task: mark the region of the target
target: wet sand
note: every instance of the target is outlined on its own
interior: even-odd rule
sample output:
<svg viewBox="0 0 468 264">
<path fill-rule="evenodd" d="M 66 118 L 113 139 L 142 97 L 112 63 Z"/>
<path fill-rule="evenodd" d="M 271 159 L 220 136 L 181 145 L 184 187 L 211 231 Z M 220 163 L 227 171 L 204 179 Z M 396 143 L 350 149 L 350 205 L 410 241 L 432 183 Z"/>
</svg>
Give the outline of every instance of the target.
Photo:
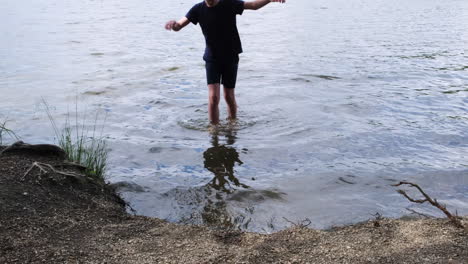
<svg viewBox="0 0 468 264">
<path fill-rule="evenodd" d="M 454 227 L 445 219 L 388 219 L 374 220 L 354 225 L 334 228 L 330 230 L 315 230 L 300 226 L 294 226 L 286 230 L 268 235 L 243 232 L 232 230 L 173 224 L 159 219 L 126 214 L 124 203 L 110 186 L 101 181 L 50 173 L 41 175 L 37 169 L 32 170 L 26 177 L 22 178 L 34 161 L 57 165 L 64 163 L 59 156 L 45 153 L 17 152 L 0 155 L 0 263 L 468 263 L 468 230 Z M 64 168 L 69 172 L 80 173 L 78 169 Z M 468 227 L 468 218 L 464 217 L 464 225 Z"/>
</svg>

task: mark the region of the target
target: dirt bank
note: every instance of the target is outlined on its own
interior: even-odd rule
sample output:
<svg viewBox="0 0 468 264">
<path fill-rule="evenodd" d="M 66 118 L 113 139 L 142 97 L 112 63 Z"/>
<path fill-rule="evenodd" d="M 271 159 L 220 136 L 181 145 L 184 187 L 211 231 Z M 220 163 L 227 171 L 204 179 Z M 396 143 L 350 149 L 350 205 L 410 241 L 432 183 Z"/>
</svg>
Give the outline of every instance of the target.
<svg viewBox="0 0 468 264">
<path fill-rule="evenodd" d="M 41 174 L 38 168 L 33 168 L 25 178 L 21 179 L 35 161 L 57 166 L 63 163 L 61 156 L 46 152 L 20 151 L 0 155 L 0 263 L 282 263 L 468 263 L 468 236 L 466 231 L 453 227 L 446 219 L 432 220 L 382 220 L 377 223 L 373 221 L 326 231 L 321 231 L 297 227 L 269 235 L 246 233 L 229 230 L 215 230 L 197 226 L 186 226 L 169 223 L 158 219 L 127 215 L 123 203 L 110 187 L 101 182 L 87 180 L 74 174 L 67 176 L 54 173 Z M 59 169 L 72 173 L 80 173 L 79 167 L 67 166 Z M 468 225 L 466 217 L 463 224 Z"/>
</svg>

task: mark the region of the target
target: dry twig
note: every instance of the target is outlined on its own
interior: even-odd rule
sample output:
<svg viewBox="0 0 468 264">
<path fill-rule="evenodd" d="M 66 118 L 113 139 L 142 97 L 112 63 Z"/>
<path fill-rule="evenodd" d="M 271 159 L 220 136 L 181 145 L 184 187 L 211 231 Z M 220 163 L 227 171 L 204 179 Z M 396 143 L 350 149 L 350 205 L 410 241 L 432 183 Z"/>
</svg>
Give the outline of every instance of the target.
<svg viewBox="0 0 468 264">
<path fill-rule="evenodd" d="M 374 216 L 375 220 L 374 218 L 373 223 L 374 227 L 380 227 L 380 221 L 384 219 L 382 215 L 378 212 L 377 212 L 374 214 L 371 215 Z"/>
<path fill-rule="evenodd" d="M 312 222 L 309 218 L 305 218 L 305 219 L 301 221 L 296 223 L 296 222 L 291 221 L 285 217 L 283 217 L 284 220 L 290 223 L 295 227 L 304 228 L 304 227 L 308 227 Z"/>
<path fill-rule="evenodd" d="M 26 177 L 34 168 L 38 168 L 39 170 L 39 176 L 41 176 L 47 174 L 51 172 L 61 175 L 74 178 L 80 180 L 85 178 L 81 175 L 76 173 L 71 172 L 67 172 L 56 170 L 52 165 L 44 163 L 37 162 L 33 162 L 31 166 L 26 172 L 21 179 L 21 181 L 24 181 Z"/>
<path fill-rule="evenodd" d="M 429 215 L 422 213 L 410 208 L 404 208 L 408 211 L 414 214 L 425 218 L 428 219 L 434 218 L 434 216 Z"/>
<path fill-rule="evenodd" d="M 422 204 L 426 202 L 428 202 L 433 206 L 441 210 L 456 227 L 462 228 L 464 227 L 459 218 L 457 215 L 453 215 L 447 210 L 446 206 L 440 204 L 436 199 L 432 199 L 429 195 L 425 193 L 419 185 L 409 182 L 403 181 L 397 184 L 391 186 L 393 186 L 397 187 L 403 185 L 408 185 L 417 189 L 424 197 L 424 199 L 414 199 L 409 196 L 404 190 L 398 189 L 400 190 L 396 191 L 412 202 Z"/>
</svg>

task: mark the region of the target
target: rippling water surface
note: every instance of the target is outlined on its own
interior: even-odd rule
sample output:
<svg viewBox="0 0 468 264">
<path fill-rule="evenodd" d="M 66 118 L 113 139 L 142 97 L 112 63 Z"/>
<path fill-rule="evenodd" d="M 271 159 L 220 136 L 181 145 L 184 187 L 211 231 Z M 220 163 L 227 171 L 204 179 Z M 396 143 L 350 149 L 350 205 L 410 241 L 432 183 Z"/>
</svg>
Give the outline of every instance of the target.
<svg viewBox="0 0 468 264">
<path fill-rule="evenodd" d="M 179 33 L 167 32 L 162 27 L 168 19 L 179 19 L 196 1 L 127 1 L 55 1 L 4 0 L 0 12 L 0 119 L 10 119 L 9 126 L 29 142 L 52 142 L 53 132 L 41 103 L 42 96 L 52 107 L 52 113 L 59 123 L 78 106 L 80 114 L 98 112 L 106 114 L 104 132 L 111 147 L 108 180 L 120 187 L 120 191 L 138 214 L 160 217 L 175 222 L 233 226 L 253 231 L 272 232 L 309 217 L 315 229 L 365 220 L 377 212 L 385 216 L 398 217 L 409 213 L 408 208 L 435 215 L 440 213 L 428 207 L 411 205 L 390 186 L 400 180 L 409 180 L 420 184 L 431 194 L 461 214 L 468 214 L 468 4 L 466 0 L 400 0 L 394 1 L 372 0 L 290 1 L 285 5 L 272 4 L 257 12 L 247 11 L 237 19 L 245 52 L 241 57 L 237 91 L 240 116 L 238 124 L 223 123 L 221 130 L 211 134 L 207 129 L 207 91 L 202 57 L 204 41 L 199 27 L 191 25 Z M 223 103 L 220 111 L 225 117 L 226 111 Z"/>
</svg>

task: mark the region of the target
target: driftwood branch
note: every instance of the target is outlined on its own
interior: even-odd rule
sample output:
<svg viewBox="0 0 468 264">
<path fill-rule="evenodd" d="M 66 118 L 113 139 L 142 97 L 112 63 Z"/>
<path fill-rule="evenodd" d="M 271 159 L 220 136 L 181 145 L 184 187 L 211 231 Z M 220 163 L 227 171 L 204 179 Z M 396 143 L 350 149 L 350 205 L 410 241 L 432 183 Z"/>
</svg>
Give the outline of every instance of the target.
<svg viewBox="0 0 468 264">
<path fill-rule="evenodd" d="M 40 175 L 44 175 L 49 173 L 52 172 L 63 176 L 70 177 L 80 180 L 84 179 L 85 178 L 81 175 L 76 173 L 70 172 L 66 172 L 55 169 L 52 165 L 44 163 L 37 162 L 33 162 L 31 166 L 26 172 L 21 179 L 21 181 L 24 181 L 27 175 L 31 173 L 31 172 L 34 168 L 38 168 L 39 169 L 39 173 Z"/>
<path fill-rule="evenodd" d="M 405 191 L 401 189 L 397 191 L 399 193 L 412 202 L 421 204 L 427 202 L 429 203 L 443 212 L 452 223 L 457 227 L 462 228 L 464 227 L 460 220 L 458 216 L 454 215 L 453 215 L 447 210 L 446 206 L 440 204 L 436 199 L 432 199 L 428 194 L 424 192 L 420 186 L 416 184 L 409 182 L 403 181 L 399 183 L 391 186 L 393 186 L 398 187 L 404 185 L 408 185 L 417 189 L 424 197 L 424 199 L 414 199 L 409 196 Z"/>
<path fill-rule="evenodd" d="M 428 219 L 434 218 L 433 216 L 422 213 L 410 208 L 406 208 L 406 210 L 412 213 L 425 218 Z"/>
<path fill-rule="evenodd" d="M 295 227 L 297 227 L 301 228 L 308 227 L 311 223 L 312 225 L 312 221 L 308 218 L 305 218 L 304 220 L 297 222 L 295 222 L 291 221 L 285 217 L 283 217 L 283 219 L 291 224 Z"/>
</svg>

